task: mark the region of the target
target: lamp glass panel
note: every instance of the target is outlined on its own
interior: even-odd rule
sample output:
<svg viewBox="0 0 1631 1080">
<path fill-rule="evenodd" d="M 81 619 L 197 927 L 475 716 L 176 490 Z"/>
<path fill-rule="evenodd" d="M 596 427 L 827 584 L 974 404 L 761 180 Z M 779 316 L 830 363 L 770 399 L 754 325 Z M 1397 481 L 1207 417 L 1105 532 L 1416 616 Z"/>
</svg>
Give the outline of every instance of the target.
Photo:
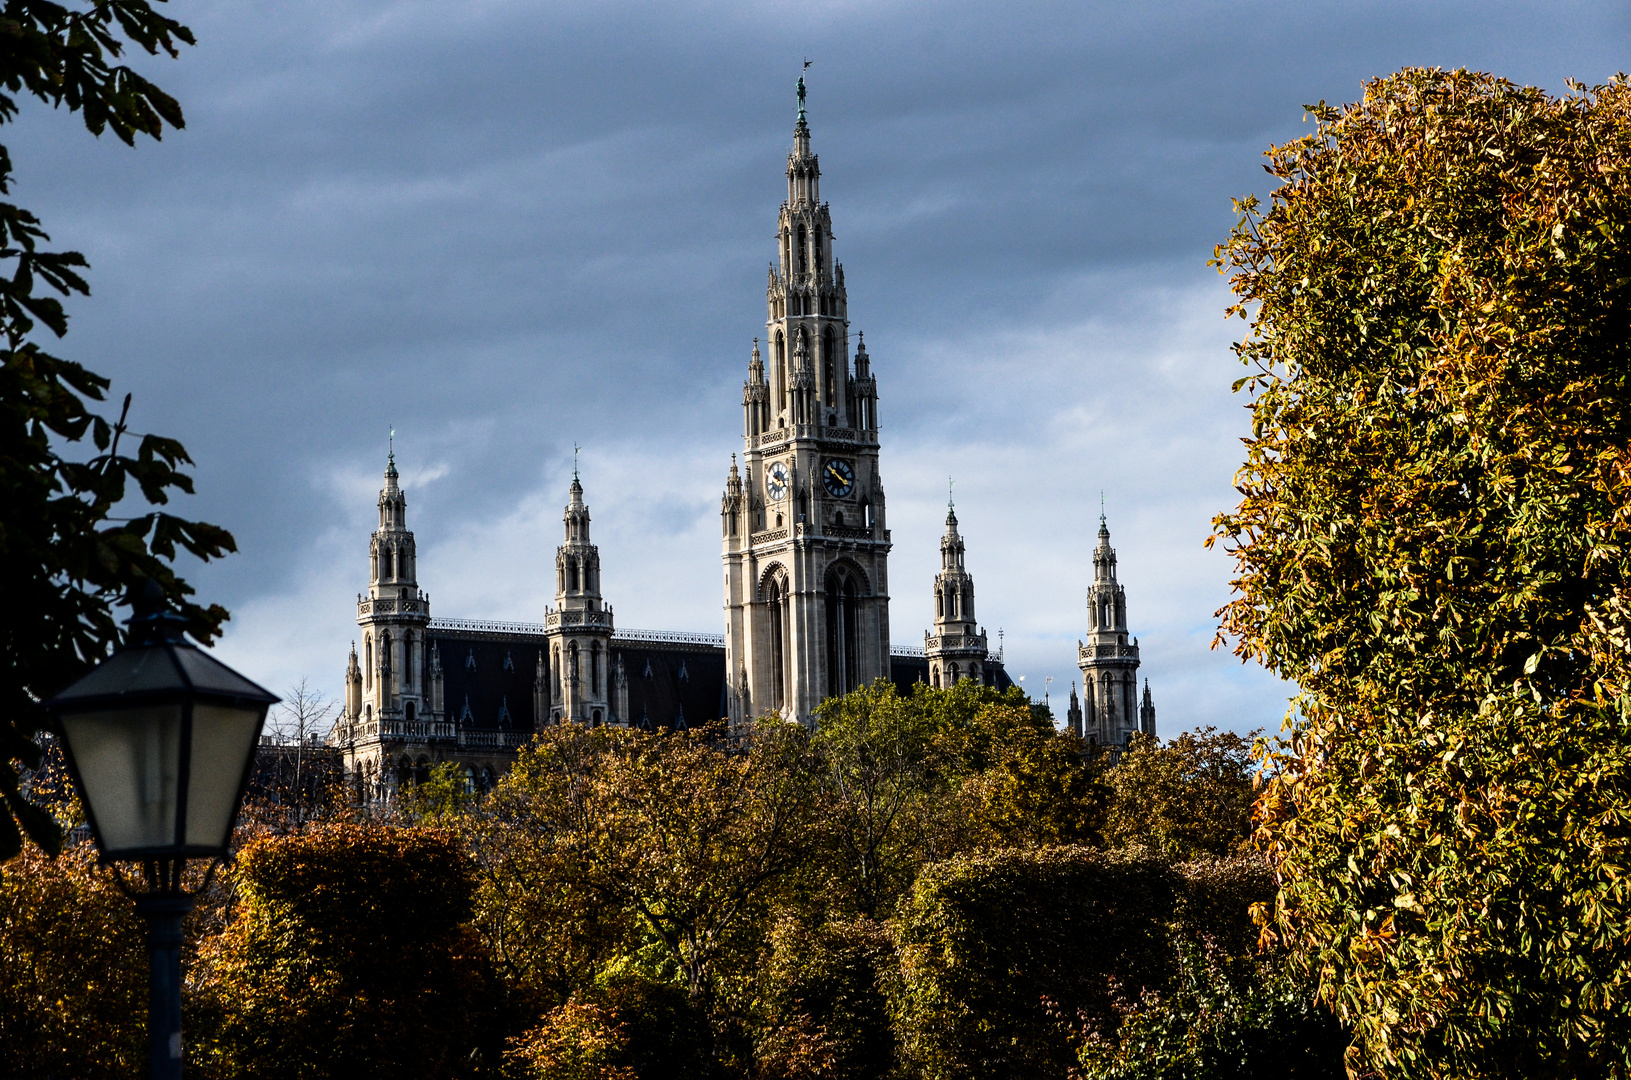
<svg viewBox="0 0 1631 1080">
<path fill-rule="evenodd" d="M 226 848 L 236 813 L 239 788 L 249 759 L 254 752 L 266 705 L 229 706 L 197 702 L 193 706 L 192 749 L 189 768 L 186 838 L 187 845 Z"/>
<path fill-rule="evenodd" d="M 63 733 L 78 771 L 104 854 L 112 855 L 120 851 L 171 846 L 177 842 L 177 803 L 182 705 L 177 703 L 61 715 Z"/>
</svg>

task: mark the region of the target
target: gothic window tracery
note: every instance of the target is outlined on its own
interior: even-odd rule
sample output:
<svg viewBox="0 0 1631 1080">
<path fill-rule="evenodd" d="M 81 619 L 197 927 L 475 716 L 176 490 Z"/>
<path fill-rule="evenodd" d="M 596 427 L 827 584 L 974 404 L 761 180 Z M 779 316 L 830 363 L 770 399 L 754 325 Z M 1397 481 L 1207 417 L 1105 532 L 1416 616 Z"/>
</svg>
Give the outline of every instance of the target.
<svg viewBox="0 0 1631 1080">
<path fill-rule="evenodd" d="M 782 331 L 777 329 L 774 341 L 774 354 L 776 377 L 776 391 L 781 401 L 781 410 L 785 411 L 787 404 L 788 381 L 786 363 L 785 339 Z"/>
<path fill-rule="evenodd" d="M 786 705 L 786 642 L 788 613 L 788 603 L 780 578 L 772 576 L 768 583 L 766 596 L 769 619 L 770 639 L 770 657 L 772 673 L 772 706 L 778 710 Z"/>
<path fill-rule="evenodd" d="M 857 610 L 858 589 L 855 576 L 842 566 L 830 569 L 826 581 L 826 635 L 829 696 L 838 696 L 855 689 L 858 685 Z"/>
<path fill-rule="evenodd" d="M 837 351 L 832 327 L 830 326 L 824 330 L 822 338 L 822 360 L 825 371 L 825 403 L 829 406 L 836 405 L 836 385 Z"/>
</svg>

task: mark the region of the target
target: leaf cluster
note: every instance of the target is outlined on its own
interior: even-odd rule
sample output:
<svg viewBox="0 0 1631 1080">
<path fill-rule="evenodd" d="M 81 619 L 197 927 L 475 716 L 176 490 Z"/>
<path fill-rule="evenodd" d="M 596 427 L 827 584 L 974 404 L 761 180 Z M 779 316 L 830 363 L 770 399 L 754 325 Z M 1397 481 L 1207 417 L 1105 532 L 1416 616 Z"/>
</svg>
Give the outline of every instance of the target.
<svg viewBox="0 0 1631 1080">
<path fill-rule="evenodd" d="M 1624 79 L 1557 97 L 1476 72 L 1409 69 L 1367 83 L 1360 102 L 1311 108 L 1316 132 L 1268 151 L 1267 171 L 1280 183 L 1267 206 L 1245 199 L 1239 224 L 1216 254 L 1252 332 L 1237 346 L 1253 411 L 1237 508 L 1216 518 L 1214 538 L 1236 556 L 1235 598 L 1221 612 L 1223 639 L 1299 687 L 1284 739 L 1265 744 L 1256 837 L 1281 876 L 1278 900 L 1263 912 L 1266 939 L 1285 943 L 1358 1035 L 1365 1060 L 1391 1076 L 1619 1075 L 1631 1066 L 1631 914 L 1624 886 L 1631 784 L 1627 667 L 1631 489 L 1631 88 Z"/>
<path fill-rule="evenodd" d="M 180 551 L 207 560 L 234 550 L 232 535 L 218 527 L 155 510 L 129 517 L 114 516 L 134 499 L 161 508 L 174 492 L 191 493 L 190 457 L 175 439 L 129 432 L 129 396 L 116 422 L 94 411 L 111 384 L 81 364 L 52 355 L 31 338 L 39 326 L 60 338 L 68 323 L 60 297 L 89 293 L 81 254 L 43 249 L 49 238 L 35 214 L 8 201 L 0 201 L 0 489 L 8 493 L 0 517 L 0 649 L 0 804 L 0 861 L 16 853 L 22 841 L 18 826 L 52 852 L 61 841 L 50 815 L 20 796 L 13 759 L 32 769 L 40 756 L 33 737 L 48 721 L 38 702 L 59 690 L 105 656 L 120 638 L 111 607 L 141 581 L 156 580 L 187 620 L 189 633 L 208 644 L 228 615 L 219 605 L 201 606 L 188 599 L 194 590 L 170 568 Z M 94 0 L 77 6 L 31 0 L 8 0 L 0 9 L 0 124 L 14 119 L 24 95 L 77 113 L 92 135 L 108 131 L 127 144 L 184 124 L 180 107 L 171 97 L 122 61 L 128 48 L 173 56 L 193 35 L 146 0 Z M 13 161 L 0 145 L 0 196 L 10 192 Z M 95 451 L 82 460 L 65 456 L 66 448 L 88 440 Z"/>
</svg>

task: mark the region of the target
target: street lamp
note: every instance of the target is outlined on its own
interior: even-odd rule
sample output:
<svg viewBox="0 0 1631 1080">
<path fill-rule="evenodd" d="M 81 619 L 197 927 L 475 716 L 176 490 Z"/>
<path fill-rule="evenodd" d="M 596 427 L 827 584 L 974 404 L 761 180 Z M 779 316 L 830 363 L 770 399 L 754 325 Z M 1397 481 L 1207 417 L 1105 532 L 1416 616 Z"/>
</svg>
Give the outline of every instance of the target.
<svg viewBox="0 0 1631 1080">
<path fill-rule="evenodd" d="M 150 963 L 150 1067 L 153 1080 L 173 1080 L 182 1076 L 181 1007 L 181 923 L 198 893 L 181 889 L 182 873 L 188 858 L 224 860 L 268 707 L 279 699 L 183 639 L 185 620 L 166 607 L 161 587 L 150 579 L 133 605 L 125 646 L 45 704 L 55 714 L 68 764 L 104 862 L 141 862 L 147 891 L 130 894 L 147 922 Z"/>
</svg>

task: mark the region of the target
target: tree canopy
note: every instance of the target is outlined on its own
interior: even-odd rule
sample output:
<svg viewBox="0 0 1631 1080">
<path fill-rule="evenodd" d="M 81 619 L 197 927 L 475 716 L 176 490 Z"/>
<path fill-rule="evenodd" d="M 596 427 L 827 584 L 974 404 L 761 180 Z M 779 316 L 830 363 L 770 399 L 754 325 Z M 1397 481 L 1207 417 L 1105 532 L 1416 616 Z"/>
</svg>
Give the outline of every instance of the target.
<svg viewBox="0 0 1631 1080">
<path fill-rule="evenodd" d="M 1359 1056 L 1394 1077 L 1610 1076 L 1631 1068 L 1631 920 L 1624 861 L 1631 810 L 1631 386 L 1631 87 L 1624 80 L 1555 97 L 1484 74 L 1411 69 L 1367 83 L 1358 103 L 1311 107 L 1315 132 L 1269 151 L 1267 168 L 1279 184 L 1266 205 L 1244 200 L 1239 224 L 1215 255 L 1252 330 L 1238 346 L 1253 415 L 1237 508 L 1217 518 L 1214 537 L 1237 557 L 1236 598 L 1219 614 L 1235 649 L 1298 685 L 1285 737 L 1268 748 L 1256 838 L 1276 866 L 1280 887 L 1264 931 L 1289 945 L 1357 1036 Z"/>
</svg>

